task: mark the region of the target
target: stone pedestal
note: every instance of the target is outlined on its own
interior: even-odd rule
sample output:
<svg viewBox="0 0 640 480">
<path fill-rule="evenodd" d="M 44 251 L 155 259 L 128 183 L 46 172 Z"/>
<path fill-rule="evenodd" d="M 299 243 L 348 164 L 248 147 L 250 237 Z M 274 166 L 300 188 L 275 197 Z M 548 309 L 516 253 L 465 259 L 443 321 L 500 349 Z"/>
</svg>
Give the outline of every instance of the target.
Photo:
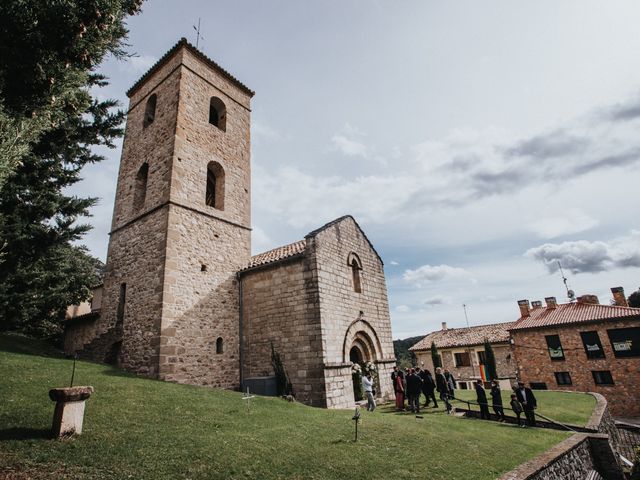
<svg viewBox="0 0 640 480">
<path fill-rule="evenodd" d="M 81 434 L 82 430 L 85 405 L 85 401 L 90 397 L 94 390 L 92 386 L 77 386 L 79 387 L 57 388 L 49 390 L 49 397 L 56 402 L 53 419 L 52 432 L 55 437 L 67 437 L 77 434 Z"/>
</svg>

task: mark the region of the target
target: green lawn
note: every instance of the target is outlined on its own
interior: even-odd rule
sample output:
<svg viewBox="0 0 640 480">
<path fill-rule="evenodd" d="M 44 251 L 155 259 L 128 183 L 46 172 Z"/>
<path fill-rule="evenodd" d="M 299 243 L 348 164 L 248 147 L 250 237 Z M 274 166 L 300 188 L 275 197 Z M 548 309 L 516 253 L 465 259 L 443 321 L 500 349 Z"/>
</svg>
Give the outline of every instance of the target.
<svg viewBox="0 0 640 480">
<path fill-rule="evenodd" d="M 351 410 L 323 410 L 272 398 L 257 398 L 252 400 L 250 413 L 238 393 L 161 382 L 130 376 L 108 366 L 78 361 L 75 385 L 94 385 L 96 392 L 87 403 L 83 435 L 69 441 L 47 439 L 54 405 L 48 398 L 48 388 L 68 385 L 72 361 L 39 354 L 41 348 L 17 336 L 0 336 L 0 474 L 17 471 L 17 478 L 165 479 L 260 478 L 350 479 L 367 478 L 492 479 L 545 450 L 567 437 L 568 433 L 539 429 L 521 429 L 508 425 L 447 416 L 440 411 L 428 410 L 423 419 L 393 413 L 390 407 L 380 408 L 374 413 L 363 412 L 360 441 L 353 442 L 354 423 Z"/>
<path fill-rule="evenodd" d="M 578 393 L 550 391 L 536 391 L 534 392 L 538 406 L 535 412 L 561 423 L 582 426 L 586 425 L 596 405 L 595 399 L 592 395 Z M 476 401 L 476 394 L 474 390 L 458 390 L 454 391 L 457 399 Z M 509 407 L 511 391 L 502 390 L 503 406 Z M 515 415 L 510 411 L 505 409 L 505 415 Z M 487 389 L 487 396 L 490 404 L 491 398 Z M 473 410 L 479 408 L 472 405 Z M 490 406 L 491 414 L 493 412 Z M 466 407 L 463 403 L 461 406 Z"/>
</svg>

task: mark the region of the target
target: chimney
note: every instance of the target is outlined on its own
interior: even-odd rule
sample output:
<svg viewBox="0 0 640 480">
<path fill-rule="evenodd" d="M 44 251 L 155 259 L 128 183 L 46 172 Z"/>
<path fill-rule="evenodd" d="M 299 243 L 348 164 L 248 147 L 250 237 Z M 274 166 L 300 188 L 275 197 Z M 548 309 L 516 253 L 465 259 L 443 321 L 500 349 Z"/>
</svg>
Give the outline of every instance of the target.
<svg viewBox="0 0 640 480">
<path fill-rule="evenodd" d="M 612 287 L 611 290 L 615 302 L 615 306 L 628 307 L 628 303 L 626 297 L 625 298 L 623 287 Z"/>
<path fill-rule="evenodd" d="M 579 297 L 578 296 L 577 302 L 581 304 L 599 304 L 599 300 L 597 296 L 592 294 L 586 294 Z"/>
<path fill-rule="evenodd" d="M 445 331 L 447 330 L 447 324 L 446 322 L 442 322 L 442 330 Z"/>
<path fill-rule="evenodd" d="M 540 301 L 532 301 L 531 306 L 532 304 L 532 309 L 541 308 L 542 306 L 542 302 Z"/>
<path fill-rule="evenodd" d="M 555 309 L 557 306 L 556 297 L 545 297 L 545 299 L 546 305 L 548 309 Z"/>
<path fill-rule="evenodd" d="M 530 316 L 529 305 L 529 300 L 519 300 L 518 303 L 520 309 L 520 313 L 521 317 L 526 317 Z"/>
</svg>

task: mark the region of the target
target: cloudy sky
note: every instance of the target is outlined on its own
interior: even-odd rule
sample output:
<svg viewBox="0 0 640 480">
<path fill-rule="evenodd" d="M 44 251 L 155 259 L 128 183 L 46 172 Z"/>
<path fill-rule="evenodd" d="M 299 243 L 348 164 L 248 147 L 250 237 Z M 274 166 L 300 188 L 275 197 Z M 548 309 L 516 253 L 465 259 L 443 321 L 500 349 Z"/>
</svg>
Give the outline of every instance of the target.
<svg viewBox="0 0 640 480">
<path fill-rule="evenodd" d="M 253 253 L 297 240 L 318 226 L 348 212 L 357 219 L 385 261 L 394 338 L 425 334 L 446 321 L 451 326 L 465 326 L 464 303 L 472 325 L 516 320 L 518 299 L 567 298 L 555 261 L 561 260 L 571 286 L 578 294 L 595 293 L 607 304 L 612 286 L 623 286 L 628 294 L 640 287 L 640 174 L 640 2 L 634 1 L 363 1 L 186 1 L 150 0 L 140 15 L 129 20 L 131 51 L 138 55 L 125 62 L 108 59 L 101 68 L 112 83 L 97 94 L 127 102 L 124 92 L 183 35 L 195 44 L 194 24 L 202 17 L 201 49 L 256 92 L 252 105 Z M 120 151 L 106 151 L 107 161 L 88 168 L 75 192 L 102 197 L 91 218 L 95 228 L 85 241 L 95 255 L 105 259 Z"/>
</svg>

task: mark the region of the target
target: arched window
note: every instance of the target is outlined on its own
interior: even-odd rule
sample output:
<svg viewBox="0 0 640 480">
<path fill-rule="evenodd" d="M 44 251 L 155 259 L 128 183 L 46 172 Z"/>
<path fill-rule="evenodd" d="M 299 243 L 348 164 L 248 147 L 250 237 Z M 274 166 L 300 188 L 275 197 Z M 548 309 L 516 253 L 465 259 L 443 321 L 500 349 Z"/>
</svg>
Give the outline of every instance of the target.
<svg viewBox="0 0 640 480">
<path fill-rule="evenodd" d="M 218 162 L 213 161 L 208 164 L 207 169 L 206 192 L 206 205 L 220 210 L 224 210 L 224 191 L 225 185 L 224 179 L 225 175 L 224 170 Z"/>
<path fill-rule="evenodd" d="M 211 97 L 210 101 L 209 116 L 209 123 L 215 126 L 221 130 L 226 132 L 226 109 L 225 105 L 221 99 L 217 97 Z"/>
<path fill-rule="evenodd" d="M 223 352 L 223 341 L 222 337 L 218 337 L 216 341 L 216 354 L 222 354 Z"/>
<path fill-rule="evenodd" d="M 352 271 L 353 288 L 355 293 L 362 293 L 361 276 L 362 264 L 359 258 L 356 254 L 352 252 L 348 257 L 348 264 Z"/>
<path fill-rule="evenodd" d="M 152 94 L 148 99 L 146 104 L 143 125 L 144 128 L 148 127 L 155 119 L 156 108 L 157 100 L 157 94 Z"/>
<path fill-rule="evenodd" d="M 148 176 L 148 172 L 149 168 L 148 163 L 144 162 L 138 171 L 135 182 L 134 201 L 134 209 L 139 210 L 144 207 L 146 195 Z"/>
</svg>

